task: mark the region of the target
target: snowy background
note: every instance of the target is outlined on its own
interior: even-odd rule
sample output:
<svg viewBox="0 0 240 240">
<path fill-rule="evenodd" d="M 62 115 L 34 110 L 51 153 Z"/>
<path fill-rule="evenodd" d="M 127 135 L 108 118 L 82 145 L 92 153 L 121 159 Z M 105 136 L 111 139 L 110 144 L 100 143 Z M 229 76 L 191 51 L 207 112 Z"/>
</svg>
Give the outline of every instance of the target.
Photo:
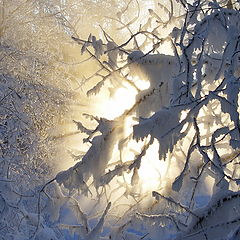
<svg viewBox="0 0 240 240">
<path fill-rule="evenodd" d="M 193 0 L 131 0 L 127 1 L 109 0 L 79 0 L 0 0 L 0 206 L 0 240 L 48 240 L 61 239 L 98 240 L 102 239 L 127 240 L 183 240 L 240 240 L 240 211 L 239 192 L 240 174 L 239 170 L 240 138 L 239 118 L 240 38 L 240 1 L 228 0 L 207 1 Z"/>
</svg>

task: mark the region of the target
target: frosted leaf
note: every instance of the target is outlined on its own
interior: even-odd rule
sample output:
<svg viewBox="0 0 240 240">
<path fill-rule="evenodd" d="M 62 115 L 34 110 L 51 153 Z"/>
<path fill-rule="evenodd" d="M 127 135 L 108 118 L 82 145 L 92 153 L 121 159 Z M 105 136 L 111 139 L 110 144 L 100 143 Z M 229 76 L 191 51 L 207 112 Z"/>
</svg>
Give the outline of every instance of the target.
<svg viewBox="0 0 240 240">
<path fill-rule="evenodd" d="M 109 66 L 111 66 L 112 69 L 116 69 L 117 65 L 118 49 L 116 49 L 114 48 L 118 47 L 117 46 L 117 44 L 111 41 L 108 42 L 106 47 L 107 47 L 108 62 Z M 111 49 L 115 49 L 113 50 Z"/>
<path fill-rule="evenodd" d="M 101 89 L 104 85 L 105 84 L 105 80 L 101 80 L 103 81 L 98 82 L 94 87 L 87 91 L 87 96 L 95 95 L 99 93 Z"/>
<path fill-rule="evenodd" d="M 81 189 L 85 195 L 86 194 L 88 193 L 88 188 L 86 184 L 83 179 L 83 175 L 81 171 L 72 167 L 65 171 L 63 171 L 57 174 L 56 179 L 56 180 L 59 185 L 63 184 L 63 186 L 71 191 L 75 189 Z"/>
<path fill-rule="evenodd" d="M 146 137 L 149 134 L 153 135 L 151 136 L 156 136 L 157 139 L 160 139 L 162 135 L 168 131 L 169 130 L 175 125 L 177 125 L 178 121 L 178 114 L 176 114 L 176 112 L 171 109 L 165 108 L 163 108 L 148 119 L 140 119 L 140 123 L 139 124 L 134 126 L 134 137 L 138 139 Z"/>
<path fill-rule="evenodd" d="M 168 100 L 168 93 L 164 92 L 165 87 L 163 86 L 163 82 L 161 82 L 159 86 L 155 88 L 150 87 L 149 89 L 143 90 L 136 96 L 136 101 L 140 103 L 138 104 L 137 109 L 137 115 L 141 117 L 149 117 L 150 114 L 159 110 Z"/>
<path fill-rule="evenodd" d="M 62 184 L 66 181 L 67 181 L 70 176 L 71 172 L 71 168 L 68 170 L 60 172 L 56 175 L 56 179 L 57 183 L 61 185 Z"/>
<path fill-rule="evenodd" d="M 97 59 L 98 58 L 99 59 L 104 52 L 103 43 L 101 39 L 98 40 L 97 41 L 95 36 L 92 36 L 92 45 L 95 51 L 95 55 Z"/>
<path fill-rule="evenodd" d="M 82 161 L 84 162 L 83 168 L 84 169 L 80 171 L 83 171 L 84 175 L 88 173 L 92 173 L 93 177 L 97 179 L 103 174 L 105 169 L 108 162 L 111 158 L 113 148 L 112 144 L 114 140 L 109 135 L 109 138 L 105 140 L 102 136 L 98 136 L 93 138 L 92 144 L 93 143 L 91 147 L 84 157 Z"/>
<path fill-rule="evenodd" d="M 135 174 L 137 175 L 132 174 L 134 175 L 132 176 L 137 178 L 135 178 L 137 181 L 138 175 L 137 169 L 139 169 L 141 165 L 141 162 L 144 155 L 145 157 L 146 152 L 149 147 L 153 142 L 153 138 L 151 138 L 149 142 L 143 146 L 140 153 L 135 155 L 135 158 L 133 162 L 129 167 L 129 170 L 136 169 L 135 172 L 136 170 Z"/>
<path fill-rule="evenodd" d="M 181 130 L 182 126 L 178 128 L 177 126 L 179 122 L 179 109 L 175 108 L 163 108 L 152 116 L 151 118 L 141 120 L 139 124 L 134 126 L 133 129 L 134 138 L 138 139 L 136 140 L 142 139 L 150 135 L 158 140 L 160 148 L 159 149 L 159 153 L 160 157 L 165 157 L 167 152 L 172 150 L 173 146 L 177 139 L 175 138 L 175 134 L 179 131 Z"/>
<path fill-rule="evenodd" d="M 77 126 L 78 130 L 80 130 L 82 132 L 88 134 L 86 135 L 90 135 L 94 132 L 91 130 L 90 130 L 83 126 L 83 124 L 81 122 L 73 120 L 73 121 Z"/>
<path fill-rule="evenodd" d="M 118 121 L 110 120 L 108 120 L 104 118 L 100 118 L 98 121 L 99 125 L 98 124 L 97 130 L 103 134 L 104 135 L 105 135 L 110 132 L 112 131 L 112 129 L 118 125 Z"/>
<path fill-rule="evenodd" d="M 86 183 L 90 176 L 92 175 L 94 179 L 96 184 L 101 176 L 104 175 L 105 169 L 109 160 L 111 159 L 113 149 L 118 140 L 117 137 L 120 130 L 121 132 L 121 118 L 117 123 L 114 121 L 110 121 L 102 118 L 98 120 L 99 124 L 96 131 L 100 131 L 103 135 L 96 136 L 92 139 L 91 144 L 92 144 L 87 153 L 83 156 L 82 161 L 79 162 L 72 167 L 65 171 L 60 172 L 56 177 L 56 181 L 60 184 L 62 184 L 70 190 L 77 189 L 82 189 L 85 193 L 89 192 Z M 119 121 L 120 126 L 116 125 Z M 115 128 L 113 131 L 113 126 Z"/>
<path fill-rule="evenodd" d="M 113 170 L 109 170 L 109 171 L 99 178 L 99 180 L 97 184 L 97 187 L 103 186 L 109 184 L 111 181 L 115 176 L 119 176 L 123 174 L 122 173 L 128 169 L 129 165 L 130 164 L 124 164 L 120 165 L 116 165 L 114 169 Z"/>
</svg>

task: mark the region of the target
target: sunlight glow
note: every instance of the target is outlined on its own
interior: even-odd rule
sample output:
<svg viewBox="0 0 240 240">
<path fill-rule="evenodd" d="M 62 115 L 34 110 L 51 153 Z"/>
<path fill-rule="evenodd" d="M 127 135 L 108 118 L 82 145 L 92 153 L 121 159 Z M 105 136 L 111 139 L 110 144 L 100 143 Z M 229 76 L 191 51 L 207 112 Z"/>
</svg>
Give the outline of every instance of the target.
<svg viewBox="0 0 240 240">
<path fill-rule="evenodd" d="M 165 172 L 167 168 L 167 165 L 165 161 L 161 160 L 159 160 L 159 154 L 158 152 L 159 148 L 159 144 L 156 139 L 153 144 L 148 149 L 146 154 L 143 158 L 141 164 L 141 166 L 138 173 L 141 181 L 141 186 L 143 193 L 150 191 L 157 190 L 160 188 L 161 184 L 161 179 L 164 178 Z"/>
<path fill-rule="evenodd" d="M 121 116 L 124 112 L 126 110 L 130 108 L 135 102 L 136 91 L 134 88 L 130 87 L 122 87 L 118 89 L 117 89 L 113 96 L 105 100 L 100 99 L 100 103 L 99 101 L 96 107 L 98 111 L 100 111 L 104 117 L 110 120 L 112 120 L 117 117 Z"/>
<path fill-rule="evenodd" d="M 159 146 L 159 145 L 156 139 L 153 144 L 148 148 L 146 155 L 142 157 L 141 165 L 138 171 L 139 180 L 138 185 L 134 187 L 134 191 L 138 194 L 140 193 L 143 194 L 150 191 L 159 189 L 161 184 L 161 179 L 164 175 L 167 168 L 166 162 L 159 160 L 159 152 L 158 154 Z M 107 115 L 108 119 L 113 119 L 119 116 L 126 110 L 131 108 L 135 102 L 135 98 L 137 94 L 137 92 L 133 87 L 129 86 L 127 87 L 123 87 L 118 89 L 110 100 L 102 104 L 98 107 L 106 109 L 105 116 Z M 125 162 L 131 160 L 133 160 L 135 156 L 141 152 L 141 149 L 144 144 L 144 141 L 135 142 L 135 140 L 130 140 L 127 146 L 124 150 L 122 154 L 122 161 Z M 133 125 L 137 124 L 137 121 L 132 118 L 132 116 L 127 116 L 124 121 L 125 137 L 129 136 L 132 133 L 133 129 L 132 130 Z M 142 90 L 147 89 L 151 84 L 147 81 L 143 81 L 136 77 L 133 80 L 137 87 Z M 125 179 L 130 185 L 133 175 L 133 170 L 131 173 L 125 174 Z"/>
<path fill-rule="evenodd" d="M 134 76 L 133 79 L 134 84 L 141 90 L 144 90 L 149 88 L 150 87 L 150 83 L 149 81 L 145 81 L 141 80 L 138 76 Z"/>
</svg>

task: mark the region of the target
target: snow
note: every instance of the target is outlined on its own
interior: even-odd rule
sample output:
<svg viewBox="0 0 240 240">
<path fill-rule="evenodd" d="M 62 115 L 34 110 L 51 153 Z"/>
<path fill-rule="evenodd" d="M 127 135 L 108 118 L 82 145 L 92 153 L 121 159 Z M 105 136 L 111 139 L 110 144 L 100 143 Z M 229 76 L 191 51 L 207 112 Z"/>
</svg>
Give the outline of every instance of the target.
<svg viewBox="0 0 240 240">
<path fill-rule="evenodd" d="M 239 42 L 240 28 L 239 2 L 229 1 L 226 6 L 220 1 L 181 1 L 157 2 L 153 0 L 145 1 L 95 1 L 91 0 L 77 1 L 52 1 L 42 2 L 17 0 L 4 2 L 0 7 L 0 110 L 0 238 L 8 240 L 18 239 L 49 240 L 63 239 L 98 240 L 105 239 L 146 240 L 180 240 L 219 239 L 232 240 L 239 239 L 240 208 L 239 201 L 239 152 L 240 144 L 239 121 Z"/>
</svg>

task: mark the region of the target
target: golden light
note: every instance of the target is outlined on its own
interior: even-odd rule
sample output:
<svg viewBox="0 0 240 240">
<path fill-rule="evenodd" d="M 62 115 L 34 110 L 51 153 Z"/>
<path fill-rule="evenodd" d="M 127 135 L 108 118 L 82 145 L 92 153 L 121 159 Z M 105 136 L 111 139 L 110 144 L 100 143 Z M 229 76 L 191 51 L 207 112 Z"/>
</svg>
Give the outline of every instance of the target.
<svg viewBox="0 0 240 240">
<path fill-rule="evenodd" d="M 161 179 L 163 179 L 165 175 L 167 168 L 167 162 L 162 160 L 159 160 L 159 152 L 158 154 L 159 148 L 159 144 L 156 139 L 153 144 L 150 146 L 142 160 L 140 169 L 139 170 L 139 175 L 141 182 L 141 186 L 143 193 L 151 191 L 158 190 L 161 186 Z"/>
<path fill-rule="evenodd" d="M 141 165 L 138 171 L 139 179 L 137 188 L 141 194 L 151 191 L 159 189 L 161 184 L 161 179 L 164 175 L 167 168 L 167 163 L 159 160 L 159 152 L 158 154 L 159 146 L 159 145 L 156 139 L 146 152 L 146 155 L 142 158 Z M 132 86 L 128 85 L 128 86 L 117 89 L 115 93 L 112 97 L 107 100 L 103 101 L 98 105 L 98 109 L 105 112 L 104 117 L 111 119 L 121 116 L 122 113 L 134 105 L 136 96 L 138 92 Z M 139 153 L 144 143 L 143 141 L 136 142 L 135 140 L 130 140 L 127 145 L 122 154 L 123 162 L 129 161 L 134 159 L 136 153 Z M 129 136 L 133 131 L 133 125 L 137 124 L 137 121 L 133 117 L 135 116 L 127 116 L 124 121 L 125 137 Z M 147 81 L 143 81 L 138 78 L 135 78 L 134 81 L 138 88 L 142 90 L 147 89 L 151 84 Z M 127 182 L 131 185 L 131 180 L 133 172 L 124 175 Z"/>
<path fill-rule="evenodd" d="M 137 93 L 135 89 L 131 87 L 125 87 L 127 88 L 122 87 L 118 89 L 117 89 L 113 97 L 104 102 L 102 106 L 99 106 L 103 109 L 105 109 L 104 117 L 111 120 L 122 115 L 125 110 L 128 109 L 134 104 L 135 100 L 136 93 Z"/>
<path fill-rule="evenodd" d="M 129 69 L 128 81 L 132 81 L 137 88 L 134 87 L 116 74 L 111 80 L 116 82 L 107 82 L 96 95 L 90 97 L 87 101 L 87 112 L 94 116 L 101 117 L 109 120 L 113 120 L 119 117 L 127 110 L 131 109 L 136 102 L 136 97 L 139 93 L 138 89 L 141 91 L 150 88 L 150 82 L 146 80 L 149 78 L 138 72 L 133 76 L 131 76 L 131 69 Z M 161 188 L 168 166 L 168 161 L 159 160 L 159 144 L 156 139 L 147 150 L 145 156 L 142 157 L 140 168 L 138 170 L 139 181 L 137 188 L 140 195 Z M 140 152 L 146 141 L 136 141 L 129 138 L 127 145 L 122 152 L 122 162 L 132 161 Z M 69 149 L 73 149 L 79 152 L 86 152 L 91 145 L 90 143 L 83 144 L 84 133 L 66 138 L 65 142 Z M 130 115 L 125 117 L 123 125 L 124 131 L 123 136 L 127 137 L 133 133 L 133 125 L 138 123 L 135 117 L 138 114 L 131 113 Z M 154 9 L 156 4 L 154 0 L 141 1 L 143 11 L 140 16 L 144 19 L 149 16 L 149 9 Z M 88 76 L 98 67 L 88 61 L 81 70 L 81 75 Z M 85 113 L 85 109 L 81 107 L 73 109 L 70 118 L 71 119 L 82 121 L 82 113 Z M 116 145 L 113 154 L 113 159 L 110 160 L 110 164 L 119 161 L 119 151 Z M 133 175 L 133 170 L 123 175 L 127 183 L 131 186 L 131 179 Z M 65 157 L 69 161 L 65 161 L 62 165 L 65 168 L 71 167 L 75 162 L 71 160 L 71 156 Z M 170 45 L 166 42 L 160 51 L 167 52 L 168 54 L 172 52 Z M 64 132 L 72 132 L 76 131 L 76 126 L 71 122 Z M 152 43 L 150 43 L 144 47 L 143 51 L 147 52 L 152 50 Z M 93 83 L 89 81 L 84 87 L 83 92 L 87 92 Z M 139 35 L 137 39 L 140 43 L 145 40 L 145 35 Z M 91 124 L 89 127 L 87 121 L 82 124 L 90 129 L 94 129 Z M 83 102 L 83 98 L 79 94 L 79 99 L 76 99 L 77 102 Z M 139 22 L 136 20 L 136 27 L 139 27 Z M 116 179 L 109 184 L 116 184 Z M 121 181 L 122 177 L 120 175 L 117 180 Z M 167 34 L 165 31 L 161 33 Z"/>
</svg>

